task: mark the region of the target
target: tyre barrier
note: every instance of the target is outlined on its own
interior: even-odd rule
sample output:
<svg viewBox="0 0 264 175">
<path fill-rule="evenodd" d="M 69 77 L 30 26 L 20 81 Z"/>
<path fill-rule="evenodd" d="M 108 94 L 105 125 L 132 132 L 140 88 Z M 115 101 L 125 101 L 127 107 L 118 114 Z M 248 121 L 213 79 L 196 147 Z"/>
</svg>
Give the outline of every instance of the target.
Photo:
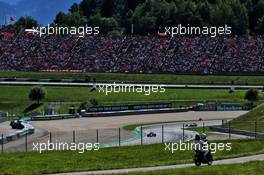
<svg viewBox="0 0 264 175">
<path fill-rule="evenodd" d="M 21 124 L 25 127 L 21 130 L 19 130 L 14 133 L 8 135 L 3 138 L 3 141 L 1 137 L 0 139 L 0 143 L 2 144 L 5 144 L 9 142 L 17 140 L 22 137 L 28 135 L 33 134 L 35 130 L 35 128 L 29 123 L 25 121 L 24 122 L 23 120 Z"/>
</svg>

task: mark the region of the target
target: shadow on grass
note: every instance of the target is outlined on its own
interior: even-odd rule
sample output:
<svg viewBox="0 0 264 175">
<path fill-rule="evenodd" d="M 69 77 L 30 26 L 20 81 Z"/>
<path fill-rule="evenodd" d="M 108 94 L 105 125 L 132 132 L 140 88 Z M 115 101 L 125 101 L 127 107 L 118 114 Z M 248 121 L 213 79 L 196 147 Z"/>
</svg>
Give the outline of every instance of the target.
<svg viewBox="0 0 264 175">
<path fill-rule="evenodd" d="M 24 109 L 23 113 L 26 113 L 31 112 L 36 109 L 43 105 L 43 103 L 34 103 L 32 104 L 25 109 Z"/>
</svg>

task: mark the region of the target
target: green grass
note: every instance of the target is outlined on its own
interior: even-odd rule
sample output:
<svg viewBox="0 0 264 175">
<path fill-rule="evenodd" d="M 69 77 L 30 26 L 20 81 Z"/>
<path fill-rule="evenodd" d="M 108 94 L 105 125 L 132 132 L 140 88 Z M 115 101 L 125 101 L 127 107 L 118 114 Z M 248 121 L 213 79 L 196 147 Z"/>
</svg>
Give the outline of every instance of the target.
<svg viewBox="0 0 264 175">
<path fill-rule="evenodd" d="M 65 87 L 46 87 L 48 95 L 47 96 L 46 101 L 60 101 L 64 102 L 73 101 L 85 101 L 92 97 L 96 97 L 99 101 L 104 102 L 127 102 L 125 103 L 134 102 L 140 102 L 163 101 L 202 101 L 206 100 L 217 101 L 228 101 L 239 102 L 244 101 L 243 99 L 245 92 L 244 90 L 240 90 L 235 92 L 236 93 L 229 94 L 227 90 L 211 90 L 195 89 L 197 90 L 189 89 L 167 89 L 165 93 L 154 93 L 151 95 L 146 95 L 143 93 L 111 93 L 107 95 L 104 93 L 98 91 L 96 92 L 89 92 L 90 88 L 80 87 L 76 88 L 72 87 L 69 88 Z M 0 101 L 21 102 L 28 101 L 28 94 L 31 88 L 32 87 L 21 86 L 17 87 L 5 86 L 0 88 L 1 93 L 0 96 Z"/>
<path fill-rule="evenodd" d="M 247 113 L 237 118 L 232 120 L 230 126 L 232 128 L 240 129 L 244 130 L 253 131 L 254 133 L 255 129 L 255 121 L 257 126 L 256 128 L 257 132 L 261 132 L 264 133 L 264 103 L 254 108 L 254 109 Z M 227 124 L 226 127 L 228 126 Z"/>
<path fill-rule="evenodd" d="M 220 165 L 212 166 L 194 167 L 182 169 L 169 170 L 163 171 L 147 172 L 143 172 L 129 173 L 125 175 L 263 175 L 264 173 L 264 161 L 255 161 L 253 162 L 252 162 L 240 164 Z"/>
<path fill-rule="evenodd" d="M 15 175 L 31 175 L 47 173 L 67 172 L 76 171 L 97 170 L 110 169 L 131 168 L 140 167 L 157 166 L 178 164 L 187 163 L 191 163 L 192 161 L 193 151 L 178 151 L 173 154 L 164 150 L 165 146 L 162 144 L 156 144 L 154 145 L 150 145 L 115 148 L 108 148 L 97 151 L 88 151 L 83 154 L 80 154 L 76 152 L 65 151 L 51 152 L 45 152 L 41 154 L 35 152 L 25 153 L 5 153 L 0 155 L 0 171 L 2 174 Z M 250 155 L 254 155 L 260 153 L 264 153 L 264 149 L 263 146 L 264 140 L 229 140 L 232 144 L 232 151 L 220 151 L 213 155 L 215 159 L 220 159 Z"/>
<path fill-rule="evenodd" d="M 150 95 L 144 95 L 144 93 L 111 93 L 107 95 L 101 92 L 90 92 L 90 88 L 80 87 L 46 87 L 47 92 L 47 96 L 44 102 L 60 102 L 64 103 L 61 110 L 64 111 L 73 104 L 77 105 L 81 102 L 88 101 L 92 98 L 95 98 L 99 100 L 100 105 L 111 105 L 147 103 L 171 102 L 177 106 L 181 105 L 186 106 L 192 105 L 199 102 L 211 101 L 222 102 L 229 102 L 242 103 L 246 102 L 243 99 L 245 92 L 244 90 L 239 90 L 229 95 L 228 90 L 215 90 L 195 89 L 197 90 L 189 89 L 167 89 L 165 93 L 158 93 Z M 12 113 L 17 113 L 21 112 L 32 103 L 28 99 L 28 94 L 31 88 L 27 86 L 18 86 L 14 87 L 10 86 L 4 86 L 0 88 L 1 93 L 0 96 L 0 110 L 8 111 Z"/>
<path fill-rule="evenodd" d="M 89 76 L 95 78 L 99 81 L 133 82 L 153 82 L 176 83 L 193 83 L 214 84 L 212 83 L 219 84 L 230 84 L 233 79 L 235 84 L 258 84 L 262 85 L 264 81 L 264 76 L 224 76 L 202 75 L 187 75 L 165 74 L 136 74 L 114 73 L 58 73 L 36 72 L 0 72 L 0 77 L 12 77 L 21 78 L 44 79 L 85 79 L 86 76 Z"/>
<path fill-rule="evenodd" d="M 212 133 L 212 131 L 209 126 L 204 126 L 206 127 L 196 127 L 188 128 L 185 130 L 197 131 L 195 132 L 201 133 L 210 134 L 211 131 Z"/>
<path fill-rule="evenodd" d="M 132 131 L 137 127 L 142 125 L 146 125 L 144 124 L 134 124 L 130 125 L 127 125 L 123 127 L 123 129 L 128 131 Z"/>
</svg>

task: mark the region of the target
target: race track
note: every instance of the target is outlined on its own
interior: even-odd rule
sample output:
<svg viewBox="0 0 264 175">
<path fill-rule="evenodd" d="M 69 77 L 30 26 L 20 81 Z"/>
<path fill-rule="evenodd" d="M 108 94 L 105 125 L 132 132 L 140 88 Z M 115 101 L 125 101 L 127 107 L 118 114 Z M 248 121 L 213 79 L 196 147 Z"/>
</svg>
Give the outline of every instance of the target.
<svg viewBox="0 0 264 175">
<path fill-rule="evenodd" d="M 222 120 L 209 120 L 207 121 L 185 122 L 180 122 L 150 125 L 146 125 L 141 127 L 137 127 L 136 130 L 138 131 L 136 136 L 134 136 L 134 139 L 132 138 L 125 140 L 121 140 L 122 146 L 139 145 L 143 142 L 142 144 L 152 144 L 166 142 L 178 142 L 181 140 L 188 141 L 194 139 L 194 138 L 197 133 L 197 132 L 189 130 L 187 129 L 192 127 L 188 127 L 188 126 L 193 123 L 197 124 L 197 127 L 202 127 L 203 125 L 208 126 L 215 126 L 220 125 L 222 124 Z M 118 146 L 119 142 L 112 142 L 114 143 L 103 144 L 102 147 L 105 147 Z M 155 136 L 149 137 L 151 136 L 147 136 L 151 133 L 155 133 Z M 141 137 L 141 133 L 142 135 L 142 140 Z M 184 131 L 183 129 L 184 126 Z M 142 134 L 141 132 L 142 129 Z"/>
<path fill-rule="evenodd" d="M 235 118 L 247 112 L 245 111 L 229 111 L 197 112 L 191 111 L 189 112 L 161 114 L 135 115 L 126 116 L 85 118 L 50 121 L 35 121 L 32 123 L 35 128 L 35 134 L 29 136 L 28 139 L 29 143 L 28 146 L 28 150 L 32 150 L 32 142 L 47 142 L 49 139 L 49 132 L 52 132 L 52 140 L 54 141 L 71 143 L 73 140 L 73 130 L 76 134 L 75 141 L 85 143 L 94 143 L 97 141 L 96 136 L 96 129 L 99 129 L 99 143 L 104 147 L 115 146 L 119 146 L 118 137 L 118 128 L 128 125 L 135 124 L 160 123 L 177 122 L 181 123 L 169 124 L 164 125 L 164 141 L 173 141 L 171 140 L 179 141 L 182 137 L 182 121 L 197 121 L 199 117 L 207 120 L 214 120 L 213 123 L 207 123 L 212 125 L 221 124 L 219 119 L 230 119 Z M 162 141 L 161 130 L 161 125 L 143 126 L 143 144 L 159 143 Z M 121 129 L 121 146 L 141 144 L 140 132 L 128 131 Z M 21 138 L 19 140 L 5 144 L 4 147 L 6 151 L 25 151 L 25 139 Z M 187 140 L 192 138 L 195 132 L 185 131 L 185 136 Z M 147 135 L 151 131 L 155 132 L 158 136 L 149 138 Z M 9 122 L 0 123 L 0 128 L 4 127 L 8 128 Z M 198 121 L 197 124 L 202 125 Z"/>
</svg>

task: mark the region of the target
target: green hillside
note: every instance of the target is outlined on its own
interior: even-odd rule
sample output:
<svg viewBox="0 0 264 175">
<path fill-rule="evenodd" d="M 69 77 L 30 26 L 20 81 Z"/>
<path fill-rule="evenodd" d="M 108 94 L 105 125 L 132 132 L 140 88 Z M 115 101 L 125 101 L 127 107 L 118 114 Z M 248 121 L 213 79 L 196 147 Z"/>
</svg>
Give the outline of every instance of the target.
<svg viewBox="0 0 264 175">
<path fill-rule="evenodd" d="M 231 121 L 231 128 L 235 128 L 244 130 L 255 131 L 255 130 L 258 132 L 264 132 L 264 102 L 249 112 Z"/>
</svg>

